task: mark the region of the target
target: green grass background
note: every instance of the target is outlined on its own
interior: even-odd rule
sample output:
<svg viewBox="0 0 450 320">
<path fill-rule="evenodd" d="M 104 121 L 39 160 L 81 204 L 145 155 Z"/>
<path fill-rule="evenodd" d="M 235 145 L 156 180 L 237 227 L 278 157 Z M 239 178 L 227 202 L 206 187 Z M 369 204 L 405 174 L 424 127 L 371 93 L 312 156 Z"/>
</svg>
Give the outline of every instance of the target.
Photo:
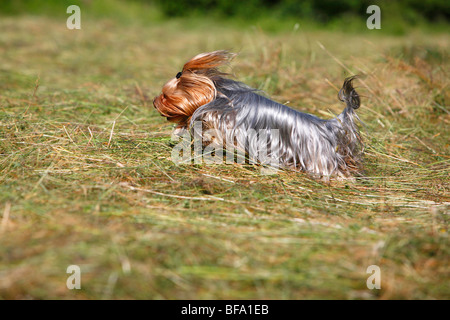
<svg viewBox="0 0 450 320">
<path fill-rule="evenodd" d="M 158 7 L 137 2 L 80 1 L 82 15 L 81 30 L 67 30 L 65 6 L 19 1 L 1 7 L 0 31 L 0 299 L 430 299 L 450 298 L 448 225 L 449 201 L 449 58 L 448 25 L 431 23 L 389 25 L 389 19 L 382 20 L 382 30 L 366 30 L 364 19 L 344 19 L 326 24 L 292 17 L 280 21 L 268 15 L 255 20 L 194 16 L 169 19 Z M 363 100 L 358 113 L 365 124 L 363 133 L 366 144 L 366 176 L 352 181 L 319 182 L 301 173 L 284 171 L 264 176 L 256 165 L 175 165 L 171 159 L 171 125 L 154 110 L 151 102 L 166 81 L 175 76 L 186 60 L 198 53 L 225 48 L 240 53 L 232 65 L 237 79 L 264 91 L 277 101 L 325 118 L 343 110 L 335 95 L 345 76 L 363 74 L 357 86 Z M 66 267 L 73 264 L 81 266 L 81 290 L 68 290 Z M 378 265 L 381 269 L 381 290 L 370 290 L 366 288 L 367 266 Z"/>
</svg>

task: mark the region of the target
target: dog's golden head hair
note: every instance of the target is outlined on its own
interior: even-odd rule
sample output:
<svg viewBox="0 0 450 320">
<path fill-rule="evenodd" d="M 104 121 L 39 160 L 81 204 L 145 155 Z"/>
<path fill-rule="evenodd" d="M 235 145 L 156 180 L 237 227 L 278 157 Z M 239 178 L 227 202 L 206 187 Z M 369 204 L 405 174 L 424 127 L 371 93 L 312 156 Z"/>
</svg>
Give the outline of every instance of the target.
<svg viewBox="0 0 450 320">
<path fill-rule="evenodd" d="M 188 127 L 190 119 L 195 110 L 199 107 L 213 101 L 216 97 L 217 93 L 214 80 L 225 74 L 217 69 L 231 60 L 235 55 L 226 51 L 222 50 L 208 53 L 203 53 L 196 56 L 187 62 L 179 73 L 165 84 L 162 89 L 162 93 L 153 100 L 154 106 L 162 116 L 166 117 L 170 121 L 178 124 L 178 127 Z"/>
</svg>

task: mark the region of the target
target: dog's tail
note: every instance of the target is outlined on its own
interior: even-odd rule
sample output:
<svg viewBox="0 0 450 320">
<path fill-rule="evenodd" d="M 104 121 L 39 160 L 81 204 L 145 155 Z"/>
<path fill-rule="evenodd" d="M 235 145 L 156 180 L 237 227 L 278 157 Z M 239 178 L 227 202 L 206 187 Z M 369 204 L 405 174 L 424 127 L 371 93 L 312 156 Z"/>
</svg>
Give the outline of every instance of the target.
<svg viewBox="0 0 450 320">
<path fill-rule="evenodd" d="M 358 76 L 353 76 L 345 79 L 343 85 L 338 94 L 339 100 L 346 103 L 346 107 L 342 113 L 337 117 L 341 127 L 343 130 L 339 133 L 338 152 L 342 157 L 344 163 L 341 163 L 342 171 L 350 171 L 357 172 L 361 170 L 362 166 L 361 164 L 364 146 L 357 124 L 362 122 L 354 111 L 360 107 L 360 97 L 354 88 L 352 82 Z"/>
<path fill-rule="evenodd" d="M 360 106 L 360 99 L 359 95 L 356 91 L 353 86 L 352 81 L 357 78 L 357 76 L 353 76 L 345 79 L 343 85 L 338 94 L 338 96 L 339 100 L 346 103 L 347 107 L 347 109 L 351 110 L 354 109 L 358 109 Z"/>
</svg>

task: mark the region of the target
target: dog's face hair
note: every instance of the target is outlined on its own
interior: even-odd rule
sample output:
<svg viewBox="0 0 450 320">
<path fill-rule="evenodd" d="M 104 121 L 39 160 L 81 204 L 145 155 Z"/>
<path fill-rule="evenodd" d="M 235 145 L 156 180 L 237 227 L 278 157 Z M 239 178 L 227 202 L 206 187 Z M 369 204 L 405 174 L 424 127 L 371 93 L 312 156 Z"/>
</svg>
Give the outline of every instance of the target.
<svg viewBox="0 0 450 320">
<path fill-rule="evenodd" d="M 156 109 L 165 117 L 170 121 L 177 123 L 179 127 L 186 127 L 189 123 L 190 118 L 196 109 L 212 101 L 216 98 L 217 92 L 214 80 L 221 76 L 225 76 L 226 74 L 218 71 L 218 67 L 228 62 L 234 55 L 225 51 L 215 51 L 215 52 L 199 54 L 186 63 L 180 73 L 174 78 L 168 81 L 164 86 L 160 95 L 155 98 L 153 102 Z"/>
<path fill-rule="evenodd" d="M 215 143 L 224 147 L 232 145 L 246 152 L 249 156 L 258 154 L 263 147 L 272 152 L 271 156 L 278 159 L 282 167 L 303 170 L 315 176 L 327 179 L 334 174 L 347 177 L 352 173 L 358 173 L 361 168 L 363 144 L 356 123 L 359 119 L 354 111 L 360 104 L 359 96 L 352 86 L 353 77 L 346 79 L 337 97 L 348 105 L 339 116 L 330 120 L 324 120 L 309 114 L 303 113 L 271 100 L 261 95 L 255 90 L 242 83 L 227 78 L 225 74 L 218 71 L 218 67 L 230 61 L 235 56 L 225 51 L 217 51 L 198 55 L 185 64 L 182 71 L 174 78 L 164 85 L 161 95 L 154 99 L 154 105 L 158 111 L 170 121 L 177 123 L 179 128 L 188 128 L 194 133 L 201 137 L 203 132 L 193 132 L 195 122 L 200 121 L 203 125 L 201 129 L 207 128 L 215 130 Z M 267 133 L 262 144 L 259 133 L 253 136 L 248 134 L 251 130 L 258 132 L 265 129 Z M 269 131 L 276 128 L 280 134 L 276 137 Z M 263 162 L 256 156 L 255 161 Z"/>
<path fill-rule="evenodd" d="M 178 79 L 174 78 L 165 84 L 162 91 L 163 93 L 154 99 L 153 104 L 159 112 L 170 121 L 177 123 L 180 126 L 185 127 L 188 123 L 191 116 L 196 109 L 214 100 L 216 95 L 216 89 L 214 83 L 207 77 L 189 73 L 183 75 Z"/>
</svg>

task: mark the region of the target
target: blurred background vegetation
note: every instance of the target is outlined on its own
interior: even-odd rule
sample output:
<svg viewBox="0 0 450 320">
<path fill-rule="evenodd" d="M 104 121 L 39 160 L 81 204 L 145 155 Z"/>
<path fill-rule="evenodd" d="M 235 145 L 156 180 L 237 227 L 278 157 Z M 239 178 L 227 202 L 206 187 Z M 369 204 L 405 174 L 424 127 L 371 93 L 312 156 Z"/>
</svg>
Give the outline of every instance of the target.
<svg viewBox="0 0 450 320">
<path fill-rule="evenodd" d="M 326 0 L 315 1 L 311 0 L 250 0 L 246 1 L 234 0 L 132 0 L 128 1 L 112 0 L 49 0 L 45 1 L 33 0 L 2 0 L 0 4 L 0 15 L 17 15 L 21 14 L 42 15 L 55 15 L 65 11 L 69 5 L 75 4 L 83 7 L 83 17 L 105 18 L 109 17 L 127 22 L 141 22 L 153 24 L 170 19 L 184 19 L 186 23 L 201 20 L 247 25 L 255 23 L 266 31 L 278 31 L 290 28 L 297 23 L 301 23 L 303 27 L 337 29 L 348 31 L 366 31 L 367 7 L 373 4 L 380 6 L 382 17 L 382 27 L 385 31 L 395 34 L 404 34 L 412 28 L 424 28 L 428 31 L 437 31 L 448 30 L 450 13 L 450 1 L 444 0 L 401 0 L 397 1 L 381 0 L 344 0 L 340 1 Z"/>
</svg>

